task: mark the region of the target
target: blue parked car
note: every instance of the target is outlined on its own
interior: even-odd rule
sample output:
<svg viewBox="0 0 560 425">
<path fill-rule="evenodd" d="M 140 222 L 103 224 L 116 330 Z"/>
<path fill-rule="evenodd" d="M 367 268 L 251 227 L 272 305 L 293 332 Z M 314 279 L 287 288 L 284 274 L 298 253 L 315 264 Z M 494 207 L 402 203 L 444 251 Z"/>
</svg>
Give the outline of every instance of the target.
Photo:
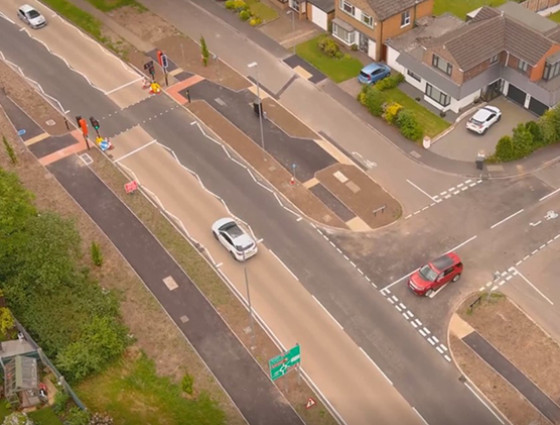
<svg viewBox="0 0 560 425">
<path fill-rule="evenodd" d="M 387 65 L 380 63 L 374 62 L 364 67 L 360 72 L 358 79 L 360 83 L 365 84 L 372 84 L 386 77 L 390 74 L 390 69 Z"/>
</svg>

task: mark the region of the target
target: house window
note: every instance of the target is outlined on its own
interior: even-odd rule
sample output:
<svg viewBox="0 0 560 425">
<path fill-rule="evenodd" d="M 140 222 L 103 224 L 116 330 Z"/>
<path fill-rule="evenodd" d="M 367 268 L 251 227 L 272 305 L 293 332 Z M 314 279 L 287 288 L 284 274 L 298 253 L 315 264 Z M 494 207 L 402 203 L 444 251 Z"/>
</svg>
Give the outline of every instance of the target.
<svg viewBox="0 0 560 425">
<path fill-rule="evenodd" d="M 546 63 L 543 75 L 543 79 L 546 80 L 550 80 L 554 78 L 559 75 L 560 75 L 560 62 L 557 62 L 553 64 Z"/>
<path fill-rule="evenodd" d="M 518 65 L 518 69 L 523 72 L 526 72 L 528 69 L 528 63 L 524 61 L 520 60 L 519 59 Z"/>
<path fill-rule="evenodd" d="M 450 97 L 446 94 L 434 87 L 428 83 L 426 85 L 426 90 L 425 94 L 430 98 L 438 103 L 443 106 L 448 106 L 450 103 Z"/>
<path fill-rule="evenodd" d="M 421 82 L 421 77 L 418 75 L 407 69 L 407 74 L 411 77 L 419 82 Z"/>
<path fill-rule="evenodd" d="M 345 12 L 353 16 L 354 16 L 355 11 L 355 7 L 352 4 L 345 0 L 341 0 L 340 3 L 340 8 Z"/>
<path fill-rule="evenodd" d="M 500 55 L 495 55 L 490 59 L 490 63 L 493 64 L 497 62 L 498 62 L 499 56 Z"/>
<path fill-rule="evenodd" d="M 342 41 L 347 45 L 351 45 L 355 43 L 355 31 L 348 31 L 342 27 L 334 23 L 333 24 L 332 32 L 334 36 Z"/>
<path fill-rule="evenodd" d="M 448 75 L 451 75 L 452 71 L 452 65 L 438 56 L 434 54 L 432 58 L 432 65 L 437 68 L 439 69 Z"/>
<path fill-rule="evenodd" d="M 401 28 L 410 24 L 410 11 L 406 11 L 401 14 Z"/>
<path fill-rule="evenodd" d="M 373 27 L 373 18 L 370 16 L 362 12 L 362 22 L 366 25 L 370 27 Z"/>
</svg>

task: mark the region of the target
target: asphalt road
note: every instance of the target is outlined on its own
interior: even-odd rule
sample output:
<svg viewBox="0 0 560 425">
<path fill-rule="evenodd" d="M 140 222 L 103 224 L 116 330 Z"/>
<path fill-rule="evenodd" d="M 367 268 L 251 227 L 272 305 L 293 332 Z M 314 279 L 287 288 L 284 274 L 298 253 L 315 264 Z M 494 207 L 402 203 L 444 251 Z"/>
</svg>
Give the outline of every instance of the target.
<svg viewBox="0 0 560 425">
<path fill-rule="evenodd" d="M 146 130 L 155 138 L 173 148 L 182 162 L 199 173 L 206 186 L 224 198 L 232 210 L 250 224 L 269 246 L 296 275 L 310 293 L 317 297 L 360 347 L 365 350 L 385 372 L 394 385 L 430 424 L 497 423 L 496 419 L 459 380 L 459 375 L 456 369 L 439 355 L 383 296 L 311 226 L 304 222 L 296 222 L 294 216 L 281 208 L 252 181 L 246 172 L 225 158 L 220 148 L 198 138 L 188 137 L 187 125 L 173 110 L 145 123 Z M 82 77 L 68 70 L 62 61 L 52 56 L 41 46 L 9 24 L 0 20 L 0 31 L 9 36 L 0 40 L 0 47 L 6 56 L 21 67 L 25 73 L 40 83 L 46 93 L 58 99 L 65 108 L 88 115 L 91 108 L 98 116 L 107 116 L 118 108 L 88 84 Z M 169 108 L 165 100 L 146 100 L 123 112 L 122 119 L 114 119 L 108 128 L 116 132 L 123 131 L 133 124 Z M 459 232 L 448 237 L 448 241 L 461 240 L 464 234 Z M 425 237 L 430 238 L 434 229 L 425 228 Z M 464 218 L 463 211 L 458 206 L 454 214 Z M 448 249 L 447 244 L 437 241 L 442 250 Z M 387 246 L 384 240 L 380 245 L 379 252 Z M 24 57 L 17 54 L 22 50 L 29 52 Z M 445 394 L 444 402 L 434 394 Z M 437 215 L 435 219 L 443 221 L 446 216 Z M 455 223 L 454 228 L 461 230 L 461 223 Z M 388 264 L 389 256 L 379 261 Z M 453 211 L 447 218 L 454 217 Z M 428 179 L 435 179 L 432 174 Z"/>
</svg>

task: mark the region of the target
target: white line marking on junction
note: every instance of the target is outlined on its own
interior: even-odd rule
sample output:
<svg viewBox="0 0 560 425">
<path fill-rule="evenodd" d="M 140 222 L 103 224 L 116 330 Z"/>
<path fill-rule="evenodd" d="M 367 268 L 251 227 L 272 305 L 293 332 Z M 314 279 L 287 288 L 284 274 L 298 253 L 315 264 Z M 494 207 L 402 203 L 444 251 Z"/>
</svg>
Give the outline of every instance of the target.
<svg viewBox="0 0 560 425">
<path fill-rule="evenodd" d="M 524 210 L 525 209 L 520 209 L 520 210 L 514 213 L 502 220 L 496 223 L 489 228 L 492 229 L 493 229 L 506 221 L 523 212 Z"/>
<path fill-rule="evenodd" d="M 322 304 L 313 294 L 312 297 L 317 303 L 325 312 L 336 324 L 342 331 L 344 328 L 342 326 Z"/>
<path fill-rule="evenodd" d="M 477 235 L 476 235 L 456 246 L 447 252 L 455 251 L 472 241 L 477 238 Z"/>
<path fill-rule="evenodd" d="M 392 382 L 382 370 L 373 360 L 365 351 L 362 347 L 358 347 L 361 351 L 366 357 L 376 368 L 388 382 L 392 387 L 393 385 L 393 383 Z"/>
<path fill-rule="evenodd" d="M 504 422 L 494 411 L 486 402 L 486 401 L 482 399 L 474 389 L 470 386 L 468 382 L 465 382 L 465 385 L 475 396 L 502 424 L 504 424 Z"/>
<path fill-rule="evenodd" d="M 114 160 L 115 163 L 127 158 L 128 157 L 136 153 L 153 144 L 157 142 L 156 139 L 153 140 L 129 152 Z"/>
<path fill-rule="evenodd" d="M 296 281 L 300 281 L 299 280 L 296 276 L 285 264 L 273 251 L 269 249 L 269 251 L 277 260 L 293 277 Z"/>
<path fill-rule="evenodd" d="M 547 301 L 552 305 L 554 305 L 554 303 L 547 297 L 535 286 L 522 274 L 519 270 L 515 269 L 516 274 L 518 275 L 528 284 L 539 294 Z"/>
<path fill-rule="evenodd" d="M 129 86 L 139 81 L 143 80 L 143 77 L 141 77 L 124 84 L 113 89 L 105 92 L 105 95 L 109 95 L 121 89 Z"/>
<path fill-rule="evenodd" d="M 544 200 L 560 191 L 560 188 L 557 189 L 550 193 L 546 195 L 539 199 L 539 202 Z"/>
<path fill-rule="evenodd" d="M 422 193 L 428 197 L 433 201 L 435 199 L 426 192 L 419 187 L 408 179 L 406 181 L 415 188 Z"/>
<path fill-rule="evenodd" d="M 386 286 L 381 289 L 386 290 L 390 288 L 403 280 L 407 278 L 417 270 L 416 268 L 415 270 L 414 270 L 398 279 Z"/>
</svg>

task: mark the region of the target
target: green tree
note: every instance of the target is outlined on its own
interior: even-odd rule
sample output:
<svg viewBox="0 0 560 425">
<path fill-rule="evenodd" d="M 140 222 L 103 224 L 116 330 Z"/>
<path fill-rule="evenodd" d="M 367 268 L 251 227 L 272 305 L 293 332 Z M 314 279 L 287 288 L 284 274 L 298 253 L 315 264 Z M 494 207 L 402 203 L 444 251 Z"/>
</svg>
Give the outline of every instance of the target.
<svg viewBox="0 0 560 425">
<path fill-rule="evenodd" d="M 500 138 L 496 146 L 494 156 L 498 161 L 508 161 L 514 158 L 514 151 L 513 144 L 512 140 L 510 136 L 507 135 Z"/>
<path fill-rule="evenodd" d="M 63 374 L 67 377 L 68 381 L 77 381 L 85 377 L 91 373 L 97 372 L 103 369 L 106 363 L 122 355 L 127 345 L 127 331 L 125 327 L 115 319 L 107 317 L 95 317 L 83 330 L 82 334 L 78 340 L 69 345 L 62 351 L 58 355 L 56 361 L 57 365 Z"/>
<path fill-rule="evenodd" d="M 547 110 L 539 120 L 539 123 L 541 127 L 544 141 L 547 144 L 557 143 L 560 139 L 560 106 L 553 107 L 555 108 Z"/>
<path fill-rule="evenodd" d="M 209 51 L 205 40 L 204 37 L 201 36 L 200 41 L 201 48 L 202 60 L 204 66 L 207 66 L 209 57 Z"/>
<path fill-rule="evenodd" d="M 512 140 L 514 152 L 514 157 L 511 159 L 518 159 L 524 157 L 532 152 L 535 148 L 533 141 L 533 136 L 524 123 L 519 123 L 513 130 Z"/>
</svg>

